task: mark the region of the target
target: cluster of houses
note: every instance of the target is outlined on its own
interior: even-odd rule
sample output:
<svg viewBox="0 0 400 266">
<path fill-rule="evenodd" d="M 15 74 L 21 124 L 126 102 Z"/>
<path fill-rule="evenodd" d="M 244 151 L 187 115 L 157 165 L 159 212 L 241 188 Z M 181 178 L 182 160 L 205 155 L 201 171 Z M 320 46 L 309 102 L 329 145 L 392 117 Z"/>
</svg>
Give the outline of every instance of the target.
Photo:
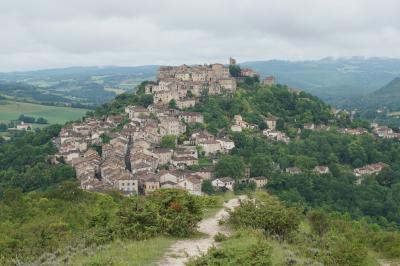
<svg viewBox="0 0 400 266">
<path fill-rule="evenodd" d="M 371 123 L 372 132 L 375 136 L 379 138 L 392 139 L 400 139 L 400 133 L 394 131 L 390 128 L 386 126 L 379 125 L 376 123 Z M 363 128 L 353 128 L 355 129 L 349 128 L 339 128 L 337 131 L 340 133 L 353 135 L 358 136 L 366 134 L 369 134 L 368 130 L 367 130 Z"/>
<path fill-rule="evenodd" d="M 209 65 L 203 65 L 189 66 L 185 65 L 179 66 L 164 66 L 160 68 L 157 74 L 157 82 L 148 84 L 145 88 L 145 94 L 153 94 L 155 104 L 168 104 L 171 100 L 175 100 L 178 107 L 182 109 L 194 106 L 196 101 L 196 97 L 200 96 L 206 89 L 210 95 L 214 95 L 224 93 L 231 93 L 235 92 L 237 86 L 236 79 L 231 76 L 228 67 L 222 64 L 213 64 Z"/>
<path fill-rule="evenodd" d="M 368 134 L 368 130 L 367 130 L 363 128 L 341 128 L 337 129 L 337 132 L 344 134 L 355 135 L 353 136 L 358 136 L 366 134 Z"/>
<path fill-rule="evenodd" d="M 276 130 L 276 126 L 278 118 L 274 116 L 269 116 L 264 119 L 265 122 L 268 128 L 263 130 L 263 135 L 267 137 L 268 139 L 278 141 L 282 141 L 286 143 L 290 143 L 290 138 L 283 132 Z M 249 122 L 244 121 L 241 115 L 235 115 L 234 117 L 233 124 L 230 128 L 232 132 L 242 132 L 243 129 L 258 129 L 258 125 L 247 123 Z"/>
<path fill-rule="evenodd" d="M 258 128 L 258 126 L 254 124 L 251 124 L 243 120 L 242 116 L 240 115 L 235 115 L 234 118 L 234 123 L 231 127 L 231 131 L 236 132 L 242 132 L 243 129 L 254 129 Z"/>
<path fill-rule="evenodd" d="M 328 166 L 320 165 L 314 167 L 313 171 L 318 174 L 328 174 L 330 171 Z M 298 167 L 294 166 L 295 167 L 289 167 L 285 169 L 286 173 L 293 175 L 300 174 L 304 172 Z"/>
<path fill-rule="evenodd" d="M 400 139 L 400 133 L 396 132 L 392 131 L 394 130 L 386 126 L 382 126 L 377 124 L 378 123 L 371 123 L 371 127 L 374 134 L 378 137 L 384 138 L 387 139 Z"/>
<path fill-rule="evenodd" d="M 270 128 L 263 130 L 263 135 L 267 137 L 268 139 L 277 141 L 281 141 L 287 143 L 291 142 L 290 141 L 290 138 L 283 132 L 273 129 L 268 129 Z"/>
<path fill-rule="evenodd" d="M 383 169 L 384 168 L 388 166 L 388 165 L 382 162 L 378 162 L 378 163 L 369 164 L 359 168 L 355 168 L 353 171 L 354 175 L 358 178 L 357 179 L 356 183 L 359 184 L 364 180 L 364 176 L 372 175 L 376 175 L 380 173 Z"/>
<path fill-rule="evenodd" d="M 303 126 L 303 129 L 315 131 L 329 131 L 331 129 L 330 125 L 320 124 L 309 123 L 305 123 Z"/>
<path fill-rule="evenodd" d="M 251 183 L 251 182 L 255 184 L 257 188 L 265 187 L 266 184 L 267 186 L 268 180 L 267 178 L 263 176 L 258 176 L 260 177 L 246 177 L 241 179 L 237 181 L 230 177 L 217 178 L 211 181 L 212 185 L 212 186 L 218 189 L 223 189 L 232 191 L 236 182 L 240 184 L 247 184 Z"/>
<path fill-rule="evenodd" d="M 358 168 L 353 169 L 353 174 L 357 177 L 356 184 L 361 184 L 361 183 L 364 179 L 365 176 L 372 175 L 376 175 L 381 172 L 384 168 L 388 166 L 388 165 L 382 162 L 378 162 L 378 163 L 369 164 Z M 328 166 L 320 165 L 321 166 L 317 166 L 312 170 L 316 173 L 321 174 L 328 174 L 330 171 Z M 293 175 L 300 174 L 304 172 L 298 167 L 294 166 L 295 167 L 289 167 L 285 169 L 286 173 Z"/>
<path fill-rule="evenodd" d="M 355 168 L 353 171 L 354 174 L 359 177 L 362 176 L 367 175 L 371 175 L 378 174 L 383 168 L 388 166 L 387 164 L 380 162 L 372 164 L 370 164 L 359 168 Z"/>
<path fill-rule="evenodd" d="M 287 137 L 285 133 L 280 131 L 276 130 L 276 125 L 278 118 L 273 116 L 270 116 L 264 119 L 264 120 L 267 126 L 267 129 L 263 130 L 263 135 L 267 137 L 269 139 L 277 141 L 282 141 L 286 143 L 289 143 L 290 139 L 291 138 Z M 242 130 L 247 129 L 258 129 L 258 126 L 254 124 L 249 123 L 244 120 L 243 119 L 241 115 L 235 115 L 233 120 L 233 124 L 230 128 L 232 132 L 242 132 Z"/>
<path fill-rule="evenodd" d="M 225 136 L 216 137 L 205 130 L 196 130 L 181 143 L 173 148 L 162 148 L 161 144 L 164 137 L 174 136 L 176 146 L 178 137 L 185 133 L 188 125 L 205 123 L 202 113 L 180 111 L 194 106 L 205 89 L 210 94 L 233 93 L 236 89 L 237 78 L 232 77 L 227 66 L 220 64 L 189 66 L 185 65 L 176 67 L 170 66 L 160 67 L 157 76 L 157 82 L 151 82 L 145 86 L 144 93 L 153 95 L 154 104 L 147 107 L 139 106 L 129 106 L 125 108 L 125 114 L 119 115 L 111 115 L 101 118 L 87 118 L 83 122 L 71 124 L 62 129 L 58 138 L 53 141 L 58 147 L 57 160 L 61 159 L 70 164 L 74 167 L 82 188 L 87 190 L 102 191 L 116 189 L 128 194 L 134 194 L 138 193 L 147 194 L 155 190 L 163 188 L 182 188 L 193 194 L 201 195 L 201 185 L 203 181 L 213 178 L 213 171 L 208 168 L 193 167 L 199 164 L 199 157 L 207 156 L 215 164 L 219 154 L 226 154 L 235 147 L 234 142 Z M 211 181 L 215 187 L 225 186 L 228 190 L 233 188 L 234 181 L 228 177 Z M 239 182 L 253 182 L 260 186 L 266 182 L 266 178 L 250 178 L 249 176 Z M 253 128 L 248 124 L 238 114 L 235 118 L 235 124 L 241 128 Z M 241 77 L 258 75 L 250 69 L 242 69 Z M 275 129 L 276 119 L 272 118 L 266 121 L 270 129 Z M 264 83 L 272 86 L 276 80 L 270 76 Z M 176 108 L 170 108 L 170 104 L 173 99 L 176 104 Z M 235 64 L 234 59 L 229 62 Z M 189 169 L 198 169 L 193 172 Z"/>
<path fill-rule="evenodd" d="M 178 145 L 173 149 L 159 147 L 164 136 L 173 136 L 177 137 L 186 132 L 187 124 L 204 123 L 202 114 L 194 112 L 184 112 L 161 105 L 151 105 L 146 108 L 139 106 L 127 106 L 124 115 L 111 115 L 106 118 L 88 118 L 80 123 L 75 123 L 65 127 L 61 131 L 59 137 L 53 141 L 58 147 L 58 156 L 74 167 L 82 188 L 88 190 L 102 191 L 116 189 L 129 194 L 142 193 L 146 194 L 156 189 L 173 187 L 185 189 L 194 194 L 201 194 L 201 183 L 205 180 L 212 178 L 212 169 L 201 169 L 194 172 L 187 169 L 194 165 L 198 165 L 199 156 L 213 156 L 227 153 L 234 148 L 234 142 L 226 137 L 217 138 L 205 130 L 195 131 L 182 145 Z"/>
</svg>

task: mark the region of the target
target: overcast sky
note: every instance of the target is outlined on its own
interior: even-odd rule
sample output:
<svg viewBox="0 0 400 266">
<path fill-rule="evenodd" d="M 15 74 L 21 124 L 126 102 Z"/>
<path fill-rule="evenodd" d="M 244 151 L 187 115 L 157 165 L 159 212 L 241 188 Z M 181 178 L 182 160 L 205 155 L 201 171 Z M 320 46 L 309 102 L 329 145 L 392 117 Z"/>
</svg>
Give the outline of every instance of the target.
<svg viewBox="0 0 400 266">
<path fill-rule="evenodd" d="M 328 56 L 361 56 L 400 57 L 400 1 L 396 0 L 200 0 L 141 0 L 0 0 L 0 71 L 21 70 L 73 66 L 106 65 L 178 64 L 185 63 L 227 62 L 228 56 L 233 56 L 240 61 L 275 59 L 288 59 L 293 60 L 316 59 Z"/>
</svg>

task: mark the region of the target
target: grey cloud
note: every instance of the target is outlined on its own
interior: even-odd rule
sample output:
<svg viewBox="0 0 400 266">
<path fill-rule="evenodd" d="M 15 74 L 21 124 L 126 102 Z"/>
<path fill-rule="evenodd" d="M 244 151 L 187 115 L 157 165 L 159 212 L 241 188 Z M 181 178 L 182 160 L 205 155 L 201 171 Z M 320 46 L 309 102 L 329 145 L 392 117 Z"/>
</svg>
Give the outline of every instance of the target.
<svg viewBox="0 0 400 266">
<path fill-rule="evenodd" d="M 149 0 L 145 1 L 129 0 L 1 0 L 0 5 L 0 71 L 4 71 L 78 65 L 126 65 L 200 63 L 225 60 L 231 54 L 240 60 L 269 59 L 277 58 L 288 59 L 308 59 L 329 56 L 350 56 L 354 55 L 371 56 L 400 57 L 400 18 L 396 13 L 400 7 L 400 2 L 393 0 L 338 0 L 334 1 L 312 0 L 200 0 Z"/>
</svg>

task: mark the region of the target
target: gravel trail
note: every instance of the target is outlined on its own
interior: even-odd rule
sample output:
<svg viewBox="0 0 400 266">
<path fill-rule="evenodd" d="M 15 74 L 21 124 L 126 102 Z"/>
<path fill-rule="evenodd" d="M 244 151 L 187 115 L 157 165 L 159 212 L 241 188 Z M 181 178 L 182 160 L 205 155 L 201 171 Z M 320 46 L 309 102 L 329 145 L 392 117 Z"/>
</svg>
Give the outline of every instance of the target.
<svg viewBox="0 0 400 266">
<path fill-rule="evenodd" d="M 207 252 L 208 249 L 214 245 L 215 245 L 214 236 L 219 232 L 226 234 L 230 233 L 225 228 L 217 223 L 220 219 L 227 218 L 228 214 L 225 208 L 232 209 L 239 206 L 239 199 L 235 198 L 230 200 L 224 204 L 224 208 L 218 211 L 218 213 L 212 217 L 201 221 L 199 225 L 198 231 L 207 235 L 205 238 L 196 239 L 180 240 L 174 243 L 169 249 L 162 259 L 158 264 L 160 266 L 180 266 L 185 265 L 189 258 L 201 255 L 203 253 Z"/>
</svg>

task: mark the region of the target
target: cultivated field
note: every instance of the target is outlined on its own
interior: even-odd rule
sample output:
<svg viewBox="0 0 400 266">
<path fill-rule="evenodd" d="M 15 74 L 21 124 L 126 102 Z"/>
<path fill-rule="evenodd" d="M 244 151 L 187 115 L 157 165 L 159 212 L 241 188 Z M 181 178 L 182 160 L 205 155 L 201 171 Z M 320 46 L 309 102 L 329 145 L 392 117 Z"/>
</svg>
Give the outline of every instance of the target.
<svg viewBox="0 0 400 266">
<path fill-rule="evenodd" d="M 51 124 L 58 123 L 62 124 L 68 121 L 78 119 L 84 115 L 87 110 L 83 109 L 64 107 L 49 106 L 29 103 L 11 101 L 8 101 L 0 103 L 0 121 L 7 122 L 5 121 L 16 120 L 22 114 L 36 118 L 41 117 L 45 118 Z"/>
</svg>

